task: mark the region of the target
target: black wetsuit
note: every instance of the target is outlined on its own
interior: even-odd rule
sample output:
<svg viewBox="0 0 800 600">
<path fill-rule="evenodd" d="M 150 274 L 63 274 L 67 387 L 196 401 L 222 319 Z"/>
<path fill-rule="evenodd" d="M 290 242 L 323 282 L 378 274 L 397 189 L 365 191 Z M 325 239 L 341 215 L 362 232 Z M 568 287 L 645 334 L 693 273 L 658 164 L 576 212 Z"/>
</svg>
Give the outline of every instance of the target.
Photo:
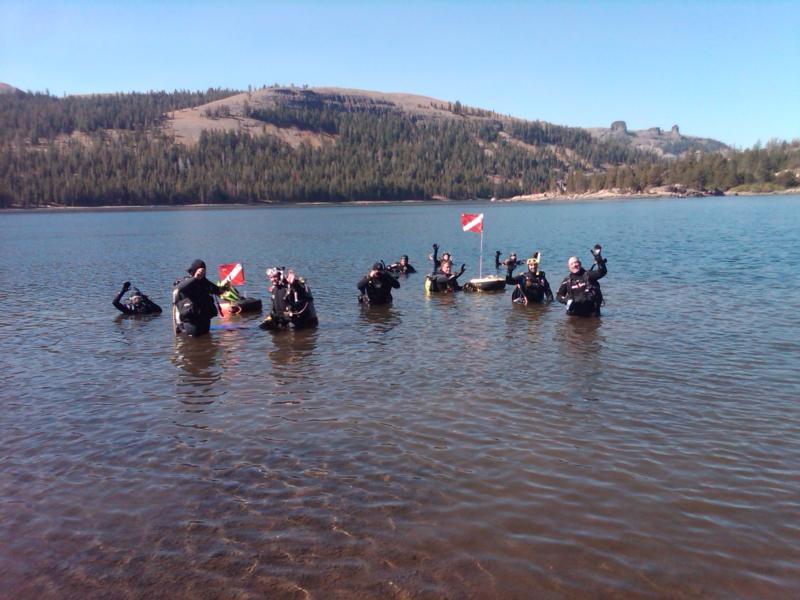
<svg viewBox="0 0 800 600">
<path fill-rule="evenodd" d="M 414 267 L 407 263 L 404 265 L 398 262 L 399 263 L 394 263 L 388 266 L 387 270 L 394 273 L 407 274 L 416 273 L 416 269 Z"/>
<path fill-rule="evenodd" d="M 513 270 L 514 269 L 521 265 L 526 264 L 525 261 L 521 261 L 516 258 L 511 258 L 510 256 L 507 260 L 500 261 L 501 252 L 496 252 L 495 257 L 495 266 L 497 270 L 504 266 Z"/>
<path fill-rule="evenodd" d="M 290 284 L 283 278 L 279 283 L 273 286 L 271 290 L 271 306 L 270 313 L 260 326 L 263 329 L 276 329 L 292 325 L 297 329 L 305 327 L 313 327 L 319 324 L 313 304 L 313 297 L 307 285 L 301 279 L 296 279 Z"/>
<path fill-rule="evenodd" d="M 606 260 L 597 256 L 596 261 L 597 270 L 586 270 L 582 268 L 576 273 L 570 273 L 562 282 L 557 292 L 556 297 L 558 301 L 564 304 L 568 304 L 568 314 L 579 316 L 600 316 L 600 307 L 604 301 L 598 280 L 607 274 Z"/>
<path fill-rule="evenodd" d="M 434 246 L 432 255 L 433 269 L 432 274 L 441 273 L 441 265 L 446 259 L 438 259 L 438 246 Z M 443 253 L 448 255 L 447 261 L 452 262 L 452 256 L 447 253 Z"/>
<path fill-rule="evenodd" d="M 120 291 L 114 298 L 112 302 L 113 306 L 126 315 L 136 315 L 157 314 L 162 312 L 161 307 L 151 300 L 145 295 L 140 293 L 141 299 L 139 303 L 121 303 L 122 296 L 128 291 L 129 287 L 123 287 Z"/>
<path fill-rule="evenodd" d="M 359 300 L 364 301 L 372 305 L 390 304 L 393 300 L 391 292 L 392 288 L 399 289 L 401 284 L 396 279 L 386 272 L 378 272 L 376 276 L 371 278 L 367 275 L 358 282 L 357 287 L 361 293 Z"/>
<path fill-rule="evenodd" d="M 430 282 L 430 291 L 436 293 L 461 291 L 462 287 L 457 280 L 465 271 L 465 267 L 463 264 L 458 273 L 448 274 L 450 275 L 435 270 L 429 275 L 427 277 Z"/>
<path fill-rule="evenodd" d="M 506 277 L 506 284 L 517 286 L 512 295 L 512 301 L 517 302 L 524 302 L 524 298 L 529 302 L 533 302 L 540 303 L 544 301 L 549 302 L 553 302 L 553 293 L 543 271 L 535 273 L 528 269 L 523 273 L 517 276 L 513 276 L 513 267 L 509 267 Z"/>
<path fill-rule="evenodd" d="M 193 277 L 186 277 L 177 284 L 176 305 L 181 305 L 183 301 L 187 299 L 191 301 L 192 308 L 189 314 L 180 314 L 180 330 L 184 333 L 194 336 L 203 335 L 209 331 L 211 319 L 218 315 L 216 304 L 212 295 L 220 295 L 226 289 L 216 285 L 207 279 L 197 279 Z"/>
</svg>

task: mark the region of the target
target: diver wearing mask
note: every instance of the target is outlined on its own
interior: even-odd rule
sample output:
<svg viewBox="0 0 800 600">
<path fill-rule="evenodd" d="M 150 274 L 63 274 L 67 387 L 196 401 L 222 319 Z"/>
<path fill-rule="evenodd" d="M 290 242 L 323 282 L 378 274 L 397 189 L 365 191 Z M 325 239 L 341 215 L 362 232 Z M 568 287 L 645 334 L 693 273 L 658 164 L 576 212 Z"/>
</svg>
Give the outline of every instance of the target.
<svg viewBox="0 0 800 600">
<path fill-rule="evenodd" d="M 138 315 L 157 314 L 162 312 L 161 307 L 151 300 L 137 288 L 133 287 L 131 292 L 125 302 L 121 302 L 123 296 L 131 287 L 130 282 L 126 281 L 112 302 L 113 306 L 126 315 Z"/>
<path fill-rule="evenodd" d="M 303 279 L 296 276 L 291 269 L 284 273 L 284 269 L 279 267 L 267 268 L 267 277 L 270 282 L 271 304 L 270 312 L 258 327 L 264 330 L 275 330 L 292 326 L 296 329 L 318 326 L 318 319 L 315 311 L 313 295 Z"/>
<path fill-rule="evenodd" d="M 553 301 L 553 293 L 543 271 L 539 271 L 538 267 L 540 259 L 540 254 L 537 250 L 531 257 L 527 259 L 527 271 L 522 274 L 517 276 L 513 276 L 513 272 L 515 265 L 509 263 L 506 278 L 507 284 L 516 286 L 512 295 L 513 302 L 527 305 L 532 302 L 539 303 L 549 303 Z"/>
<path fill-rule="evenodd" d="M 606 260 L 601 255 L 602 247 L 597 243 L 591 251 L 595 263 L 589 271 L 582 268 L 581 261 L 575 256 L 568 258 L 568 266 L 570 273 L 562 282 L 557 292 L 556 297 L 558 301 L 566 305 L 568 315 L 581 316 L 600 316 L 600 308 L 603 303 L 603 297 L 598 280 L 607 274 Z"/>
</svg>

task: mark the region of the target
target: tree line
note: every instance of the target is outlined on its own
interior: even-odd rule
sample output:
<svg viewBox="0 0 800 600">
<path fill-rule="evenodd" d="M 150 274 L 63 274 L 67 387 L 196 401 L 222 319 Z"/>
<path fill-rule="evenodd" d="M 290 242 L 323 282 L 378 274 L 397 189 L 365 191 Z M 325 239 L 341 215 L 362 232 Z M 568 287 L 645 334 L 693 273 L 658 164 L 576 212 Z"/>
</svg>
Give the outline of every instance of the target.
<svg viewBox="0 0 800 600">
<path fill-rule="evenodd" d="M 545 186 L 553 170 L 563 166 L 552 153 L 533 154 L 510 145 L 493 154 L 484 151 L 468 130 L 453 122 L 413 124 L 395 115 L 377 119 L 354 116 L 338 123 L 338 141 L 315 149 L 307 144 L 295 149 L 274 137 L 232 132 L 204 132 L 195 146 L 181 146 L 164 136 L 137 132 L 126 138 L 104 138 L 97 133 L 88 144 L 75 139 L 65 144 L 52 143 L 43 150 L 21 150 L 5 145 L 0 153 L 0 201 L 6 206 L 75 206 L 258 202 L 426 199 L 438 196 L 457 198 L 508 196 Z"/>
<path fill-rule="evenodd" d="M 204 92 L 178 91 L 171 92 L 127 93 L 99 95 L 55 97 L 47 93 L 17 91 L 0 96 L 0 142 L 10 142 L 37 144 L 41 140 L 51 139 L 61 134 L 69 135 L 76 131 L 86 133 L 107 129 L 130 130 L 146 130 L 162 122 L 166 114 L 173 111 L 200 105 L 241 93 L 235 90 L 210 88 Z"/>
<path fill-rule="evenodd" d="M 172 111 L 194 102 L 200 104 L 233 92 L 220 89 L 199 93 L 174 93 L 174 98 L 136 94 L 98 97 L 92 101 L 41 110 L 52 117 L 41 124 L 32 116 L 49 103 L 68 100 L 29 95 L 0 100 L 0 206 L 178 205 L 196 203 L 252 203 L 265 202 L 426 199 L 437 197 L 460 199 L 499 197 L 554 191 L 577 193 L 612 188 L 638 192 L 652 186 L 677 184 L 695 188 L 728 190 L 746 186 L 763 191 L 796 186 L 800 163 L 800 142 L 780 143 L 727 153 L 688 153 L 684 158 L 668 160 L 610 142 L 595 141 L 585 129 L 487 117 L 471 119 L 428 119 L 401 112 L 381 101 L 354 102 L 350 97 L 323 98 L 311 91 L 289 94 L 273 106 L 245 107 L 246 115 L 266 123 L 327 134 L 333 141 L 314 148 L 306 143 L 295 149 L 274 136 L 206 130 L 195 145 L 181 145 L 151 126 L 163 118 L 165 105 Z M 86 133 L 83 139 L 58 140 L 71 126 Z M 101 125 L 113 122 L 122 133 L 111 137 Z M 14 134 L 8 135 L 6 125 L 11 123 Z"/>
<path fill-rule="evenodd" d="M 800 186 L 800 139 L 791 142 L 773 141 L 763 148 L 758 144 L 750 149 L 725 153 L 707 153 L 693 152 L 675 160 L 639 161 L 629 164 L 611 165 L 602 170 L 589 170 L 575 169 L 570 173 L 565 183 L 565 191 L 576 194 L 607 189 L 617 189 L 627 192 L 642 192 L 652 187 L 673 186 L 716 193 L 729 192 L 775 192 Z"/>
</svg>

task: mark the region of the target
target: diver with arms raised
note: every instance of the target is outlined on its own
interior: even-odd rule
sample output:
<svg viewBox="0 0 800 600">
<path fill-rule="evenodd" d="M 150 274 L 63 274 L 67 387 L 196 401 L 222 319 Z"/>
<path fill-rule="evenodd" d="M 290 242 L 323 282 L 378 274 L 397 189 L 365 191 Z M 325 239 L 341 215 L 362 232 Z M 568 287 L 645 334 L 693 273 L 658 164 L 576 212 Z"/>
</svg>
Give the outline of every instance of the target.
<svg viewBox="0 0 800 600">
<path fill-rule="evenodd" d="M 452 257 L 450 253 L 446 251 L 442 253 L 441 260 L 438 256 L 439 245 L 436 243 L 432 244 L 433 252 L 429 257 L 433 263 L 433 268 L 432 273 L 436 273 L 441 271 L 442 265 L 446 263 L 452 263 Z"/>
<path fill-rule="evenodd" d="M 121 289 L 114 298 L 112 303 L 115 308 L 126 315 L 137 315 L 158 314 L 162 312 L 161 307 L 151 300 L 137 288 L 133 287 L 127 299 L 124 303 L 121 301 L 123 296 L 131 287 L 130 282 L 125 281 Z"/>
<path fill-rule="evenodd" d="M 536 251 L 531 257 L 527 259 L 527 270 L 523 273 L 517 276 L 513 276 L 513 270 L 516 265 L 509 263 L 506 278 L 506 283 L 510 285 L 515 285 L 515 289 L 512 295 L 512 301 L 516 303 L 527 304 L 532 303 L 549 303 L 553 301 L 553 293 L 543 271 L 539 271 L 538 267 L 540 259 L 540 252 Z"/>
<path fill-rule="evenodd" d="M 433 266 L 432 272 L 426 276 L 426 290 L 433 293 L 448 293 L 462 290 L 462 286 L 458 283 L 458 279 L 465 271 L 465 264 L 461 265 L 459 272 L 455 273 L 452 272 L 452 263 L 449 253 L 443 253 L 441 260 L 437 259 L 438 244 L 434 244 L 434 252 L 432 256 Z"/>
<path fill-rule="evenodd" d="M 556 297 L 558 301 L 566 305 L 568 315 L 581 316 L 600 316 L 600 308 L 603 303 L 603 297 L 598 280 L 607 274 L 606 259 L 601 256 L 602 247 L 597 243 L 591 251 L 595 263 L 589 271 L 583 268 L 580 260 L 575 256 L 569 257 L 568 262 L 569 274 L 562 282 L 557 292 Z"/>
<path fill-rule="evenodd" d="M 518 266 L 524 264 L 523 261 L 518 260 L 516 252 L 511 251 L 507 259 L 501 261 L 500 258 L 502 252 L 498 250 L 495 253 L 495 268 L 499 270 L 500 268 L 504 266 L 507 268 L 515 269 Z"/>
</svg>

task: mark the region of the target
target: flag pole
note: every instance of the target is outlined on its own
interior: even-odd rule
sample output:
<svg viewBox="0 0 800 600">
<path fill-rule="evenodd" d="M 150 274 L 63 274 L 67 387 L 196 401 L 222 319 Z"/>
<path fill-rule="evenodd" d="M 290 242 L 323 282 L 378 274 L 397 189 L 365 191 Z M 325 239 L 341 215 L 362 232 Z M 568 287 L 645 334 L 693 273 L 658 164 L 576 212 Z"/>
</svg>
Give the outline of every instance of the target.
<svg viewBox="0 0 800 600">
<path fill-rule="evenodd" d="M 482 278 L 482 267 L 483 245 L 483 227 L 481 227 L 480 238 L 480 246 L 479 267 L 479 278 Z"/>
</svg>

